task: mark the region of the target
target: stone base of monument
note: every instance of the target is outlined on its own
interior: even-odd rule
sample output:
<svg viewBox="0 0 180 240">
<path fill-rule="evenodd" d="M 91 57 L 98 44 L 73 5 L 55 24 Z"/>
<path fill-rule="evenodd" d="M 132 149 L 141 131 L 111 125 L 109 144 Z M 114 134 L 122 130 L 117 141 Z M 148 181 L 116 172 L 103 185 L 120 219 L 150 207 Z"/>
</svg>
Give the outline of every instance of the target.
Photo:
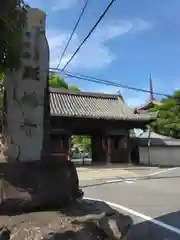
<svg viewBox="0 0 180 240">
<path fill-rule="evenodd" d="M 24 163 L 20 162 L 12 163 L 0 163 L 0 213 L 7 213 L 9 214 L 14 213 L 31 212 L 31 211 L 48 209 L 57 208 L 64 206 L 80 197 L 84 194 L 79 190 L 79 184 L 78 177 L 75 166 L 72 162 L 66 161 L 55 161 L 51 160 L 53 161 L 41 162 L 42 161 Z"/>
<path fill-rule="evenodd" d="M 134 235 L 131 231 L 133 227 L 132 225 L 133 223 L 132 218 L 112 209 L 108 204 L 102 202 L 90 201 L 82 200 L 82 201 L 71 206 L 67 208 L 63 208 L 55 211 L 48 211 L 29 213 L 8 217 L 10 216 L 1 216 L 0 221 L 0 239 L 9 240 L 9 239 L 18 240 L 30 239 L 43 240 L 53 240 L 57 239 L 62 240 L 109 240 L 129 240 L 134 239 Z M 146 238 L 139 238 L 142 239 L 148 239 Z"/>
</svg>

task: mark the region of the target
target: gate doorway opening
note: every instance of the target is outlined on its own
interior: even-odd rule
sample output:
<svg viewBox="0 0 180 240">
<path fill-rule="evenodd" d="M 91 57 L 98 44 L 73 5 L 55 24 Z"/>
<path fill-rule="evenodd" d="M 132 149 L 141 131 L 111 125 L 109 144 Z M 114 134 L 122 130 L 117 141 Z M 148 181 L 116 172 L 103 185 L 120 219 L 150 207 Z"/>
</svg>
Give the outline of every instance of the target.
<svg viewBox="0 0 180 240">
<path fill-rule="evenodd" d="M 79 164 L 83 165 L 87 164 L 91 164 L 92 162 L 92 145 L 91 136 L 77 135 L 72 135 L 71 138 L 71 161 L 75 162 L 74 163 L 79 165 Z"/>
</svg>

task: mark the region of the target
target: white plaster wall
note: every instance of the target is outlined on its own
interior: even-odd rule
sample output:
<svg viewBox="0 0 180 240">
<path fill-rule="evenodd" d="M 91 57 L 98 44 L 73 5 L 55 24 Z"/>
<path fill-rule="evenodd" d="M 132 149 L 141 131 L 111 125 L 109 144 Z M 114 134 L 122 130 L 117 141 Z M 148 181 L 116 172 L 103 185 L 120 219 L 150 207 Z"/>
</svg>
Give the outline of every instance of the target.
<svg viewBox="0 0 180 240">
<path fill-rule="evenodd" d="M 171 166 L 180 166 L 180 146 L 177 146 L 173 147 L 151 147 L 150 152 L 150 160 L 151 160 L 150 164 L 152 165 Z M 139 147 L 140 161 L 140 163 L 147 164 L 149 164 L 148 149 L 147 147 Z"/>
<path fill-rule="evenodd" d="M 8 149 L 7 154 L 11 160 L 30 161 L 40 160 L 43 141 L 43 130 L 44 98 L 45 89 L 47 86 L 47 76 L 49 69 L 49 49 L 45 33 L 45 13 L 38 9 L 30 9 L 28 11 L 28 23 L 24 32 L 30 32 L 31 37 L 27 37 L 24 33 L 24 42 L 30 42 L 30 47 L 22 50 L 30 53 L 31 57 L 30 59 L 22 59 L 22 67 L 16 72 L 7 74 L 5 78 L 5 88 L 7 92 L 7 120 L 8 126 L 6 135 L 11 136 L 11 141 Z M 28 66 L 31 67 L 40 67 L 40 80 L 28 78 L 22 79 L 24 68 Z M 34 59 L 35 52 L 39 51 L 39 59 Z M 25 126 L 23 123 L 28 122 L 33 124 L 33 126 Z M 13 88 L 15 88 L 16 97 L 13 99 Z M 35 98 L 27 97 L 28 94 L 35 96 Z M 24 101 L 21 100 L 24 95 Z"/>
</svg>

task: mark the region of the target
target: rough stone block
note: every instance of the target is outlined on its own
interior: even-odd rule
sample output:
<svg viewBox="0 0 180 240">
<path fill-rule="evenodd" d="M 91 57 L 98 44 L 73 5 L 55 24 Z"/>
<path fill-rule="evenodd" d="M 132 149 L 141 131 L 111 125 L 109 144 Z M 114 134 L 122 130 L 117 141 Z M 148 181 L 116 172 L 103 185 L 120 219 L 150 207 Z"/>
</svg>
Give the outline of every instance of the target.
<svg viewBox="0 0 180 240">
<path fill-rule="evenodd" d="M 31 211 L 37 209 L 60 207 L 79 197 L 79 184 L 78 177 L 75 166 L 72 162 L 66 161 L 52 161 L 47 162 L 35 161 L 37 162 L 22 163 L 18 162 L 14 163 L 0 163 L 0 178 L 1 176 L 0 185 L 0 212 L 6 212 L 10 213 L 17 212 L 26 212 Z"/>
</svg>

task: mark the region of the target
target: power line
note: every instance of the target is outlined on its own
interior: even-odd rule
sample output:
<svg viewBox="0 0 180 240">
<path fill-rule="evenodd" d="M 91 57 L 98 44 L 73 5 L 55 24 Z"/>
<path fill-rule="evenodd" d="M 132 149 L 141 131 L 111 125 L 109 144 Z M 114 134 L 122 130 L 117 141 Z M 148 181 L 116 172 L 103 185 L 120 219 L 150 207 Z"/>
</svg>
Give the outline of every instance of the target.
<svg viewBox="0 0 180 240">
<path fill-rule="evenodd" d="M 65 47 L 60 59 L 58 64 L 56 68 L 60 68 L 59 67 L 64 56 L 67 49 L 74 34 L 79 24 L 79 22 L 80 22 L 83 15 L 85 11 L 85 10 L 87 7 L 89 0 L 86 0 L 84 7 L 83 7 L 81 12 L 76 23 L 70 36 Z"/>
<path fill-rule="evenodd" d="M 77 73 L 67 72 L 67 71 L 63 74 L 69 77 L 78 79 L 82 80 L 99 84 L 102 84 L 111 86 L 118 87 L 122 88 L 136 91 L 140 92 L 151 93 L 151 91 L 145 89 L 139 88 L 138 88 L 131 86 L 115 82 L 108 80 L 101 79 L 96 77 L 93 77 L 81 74 L 82 73 Z M 164 97 L 171 97 L 170 95 L 165 93 L 153 92 L 153 94 L 158 95 Z M 52 71 L 57 70 L 55 71 L 61 72 L 61 70 L 60 69 L 52 68 L 51 67 Z"/>
<path fill-rule="evenodd" d="M 83 80 L 89 81 L 93 81 L 97 83 L 101 83 L 101 84 L 103 83 L 107 85 L 118 87 L 131 90 L 137 91 L 141 92 L 150 93 L 150 91 L 145 89 L 138 88 L 126 85 L 124 85 L 120 83 L 113 82 L 108 80 L 105 80 L 93 77 L 88 77 L 85 75 L 81 75 L 77 76 L 69 73 L 65 73 L 66 76 L 73 78 L 77 78 Z M 161 96 L 167 96 L 165 97 L 169 96 L 168 97 L 171 95 L 155 92 L 153 92 L 153 94 Z"/>
<path fill-rule="evenodd" d="M 62 73 L 68 65 L 73 59 L 78 52 L 81 48 L 83 45 L 91 35 L 96 28 L 100 22 L 104 17 L 108 11 L 109 9 L 115 1 L 116 0 L 112 0 L 108 5 L 104 12 L 102 14 L 99 18 L 98 20 L 88 34 L 81 43 L 74 53 L 71 57 L 67 62 L 61 71 Z"/>
</svg>

